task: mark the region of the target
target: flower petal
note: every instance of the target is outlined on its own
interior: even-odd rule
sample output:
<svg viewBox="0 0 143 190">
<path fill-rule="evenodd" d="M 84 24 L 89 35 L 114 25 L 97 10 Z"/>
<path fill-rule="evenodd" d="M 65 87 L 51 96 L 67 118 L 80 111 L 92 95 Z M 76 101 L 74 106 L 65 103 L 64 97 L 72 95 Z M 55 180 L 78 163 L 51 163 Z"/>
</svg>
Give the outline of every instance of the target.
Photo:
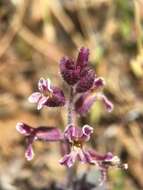
<svg viewBox="0 0 143 190">
<path fill-rule="evenodd" d="M 42 92 L 48 90 L 48 84 L 46 79 L 42 78 L 41 77 L 38 83 L 38 88 L 40 92 Z"/>
<path fill-rule="evenodd" d="M 22 134 L 26 136 L 28 136 L 32 133 L 34 129 L 28 125 L 24 123 L 20 122 L 18 122 L 16 126 L 17 131 Z"/>
<path fill-rule="evenodd" d="M 28 100 L 30 103 L 37 103 L 39 100 L 41 96 L 41 93 L 37 92 L 32 93 L 29 97 Z"/>
<path fill-rule="evenodd" d="M 67 126 L 67 127 L 64 133 L 65 138 L 70 142 L 72 142 L 76 139 L 78 139 L 82 137 L 82 129 L 78 127 L 75 127 L 75 126 L 71 124 L 72 125 Z"/>
<path fill-rule="evenodd" d="M 63 158 L 59 160 L 59 163 L 62 165 L 64 165 L 70 168 L 73 164 L 73 161 L 70 155 L 71 154 L 66 154 Z"/>
<path fill-rule="evenodd" d="M 101 100 L 105 106 L 106 110 L 109 112 L 111 112 L 112 111 L 114 106 L 113 105 L 111 102 L 110 100 L 109 102 L 109 100 L 105 95 L 101 93 L 97 93 L 97 98 Z"/>
<path fill-rule="evenodd" d="M 77 156 L 77 152 L 75 151 L 71 151 L 71 153 L 69 154 L 67 154 L 60 160 L 59 161 L 61 165 L 64 165 L 70 168 L 71 167 L 72 167 L 76 160 Z"/>
<path fill-rule="evenodd" d="M 58 141 L 63 139 L 63 137 L 62 133 L 60 129 L 55 127 L 39 127 L 35 129 L 35 136 L 36 136 L 38 140 L 53 141 Z"/>
<path fill-rule="evenodd" d="M 32 143 L 33 143 L 35 137 L 33 136 L 31 136 L 27 138 L 27 146 L 25 154 L 26 159 L 29 161 L 31 161 L 32 160 L 34 156 L 34 152 L 32 147 Z"/>
<path fill-rule="evenodd" d="M 44 106 L 48 99 L 48 97 L 43 96 L 39 99 L 37 107 L 38 111 L 39 110 Z"/>
<path fill-rule="evenodd" d="M 25 155 L 26 159 L 29 161 L 31 161 L 33 159 L 34 155 L 34 154 L 33 150 L 32 145 L 29 145 L 26 150 Z"/>
<path fill-rule="evenodd" d="M 93 94 L 89 92 L 88 92 L 86 93 L 85 93 L 78 98 L 75 103 L 75 110 L 78 114 L 83 115 L 85 115 L 90 109 L 93 104 L 96 100 L 97 99 L 95 94 Z"/>
<path fill-rule="evenodd" d="M 93 128 L 92 127 L 88 125 L 84 125 L 82 128 L 83 136 L 82 134 L 82 139 L 86 141 L 88 141 L 89 140 L 91 135 L 93 132 Z"/>
<path fill-rule="evenodd" d="M 96 78 L 95 79 L 93 85 L 93 89 L 95 89 L 95 90 L 100 88 L 104 86 L 105 86 L 105 82 L 104 78 L 100 77 Z"/>
<path fill-rule="evenodd" d="M 48 89 L 50 92 L 54 92 L 53 91 L 51 87 L 51 80 L 49 78 L 46 80 L 47 82 Z"/>
</svg>

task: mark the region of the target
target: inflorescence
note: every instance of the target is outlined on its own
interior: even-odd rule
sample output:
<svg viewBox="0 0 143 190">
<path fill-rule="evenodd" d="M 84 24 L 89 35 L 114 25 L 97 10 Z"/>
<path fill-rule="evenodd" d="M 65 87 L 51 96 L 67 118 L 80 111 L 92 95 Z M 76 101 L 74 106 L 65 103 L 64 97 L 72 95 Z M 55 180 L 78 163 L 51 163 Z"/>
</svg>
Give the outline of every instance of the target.
<svg viewBox="0 0 143 190">
<path fill-rule="evenodd" d="M 101 174 L 101 183 L 105 182 L 107 175 L 107 171 L 110 166 L 115 166 L 120 168 L 127 169 L 127 164 L 122 164 L 119 157 L 115 156 L 109 152 L 104 155 L 98 154 L 95 150 L 91 149 L 85 149 L 84 144 L 89 141 L 92 135 L 94 129 L 90 125 L 85 125 L 81 128 L 74 122 L 74 118 L 77 114 L 81 116 L 86 114 L 89 110 L 95 101 L 100 100 L 103 104 L 108 112 L 111 112 L 113 109 L 113 104 L 109 100 L 102 92 L 102 90 L 105 85 L 105 80 L 101 77 L 97 77 L 93 69 L 91 69 L 88 62 L 89 56 L 89 49 L 82 47 L 79 52 L 76 60 L 71 59 L 67 57 L 63 57 L 60 61 L 60 72 L 62 77 L 69 87 L 70 89 L 70 96 L 68 100 L 66 99 L 63 91 L 59 88 L 51 84 L 50 79 L 41 78 L 38 83 L 38 92 L 35 92 L 28 98 L 29 102 L 37 104 L 38 111 L 44 107 L 57 107 L 67 105 L 68 109 L 67 110 L 67 125 L 63 133 L 59 128 L 55 127 L 39 127 L 35 128 L 28 125 L 22 122 L 17 123 L 16 127 L 17 131 L 26 137 L 27 145 L 25 156 L 28 161 L 32 160 L 34 156 L 32 145 L 36 140 L 40 140 L 52 142 L 56 142 L 56 141 L 64 143 L 65 146 L 67 146 L 65 154 L 60 160 L 60 164 L 64 165 L 69 168 L 73 166 L 76 161 L 80 161 L 82 163 L 86 163 L 94 165 L 100 170 Z"/>
</svg>

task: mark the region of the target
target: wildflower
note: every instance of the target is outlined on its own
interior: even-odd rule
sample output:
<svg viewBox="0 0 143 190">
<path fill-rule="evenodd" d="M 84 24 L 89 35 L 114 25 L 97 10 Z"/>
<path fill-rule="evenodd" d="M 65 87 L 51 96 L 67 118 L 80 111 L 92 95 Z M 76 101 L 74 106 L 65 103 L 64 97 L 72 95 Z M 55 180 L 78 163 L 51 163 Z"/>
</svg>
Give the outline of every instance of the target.
<svg viewBox="0 0 143 190">
<path fill-rule="evenodd" d="M 73 126 L 75 125 L 69 125 L 65 131 L 64 136 L 65 134 L 65 139 L 67 140 L 71 147 L 71 149 L 70 153 L 66 154 L 60 161 L 60 164 L 64 165 L 68 167 L 71 167 L 77 159 L 83 163 L 87 163 L 94 164 L 95 162 L 92 158 L 89 152 L 84 149 L 83 144 L 85 142 L 89 140 L 91 135 L 93 132 L 93 128 L 88 125 L 85 125 L 81 128 Z"/>
<path fill-rule="evenodd" d="M 98 77 L 94 79 L 94 82 L 92 87 L 86 92 L 80 95 L 75 102 L 74 107 L 75 105 L 75 111 L 81 115 L 85 115 L 89 110 L 95 101 L 100 100 L 104 105 L 107 111 L 110 112 L 113 110 L 113 105 L 109 99 L 101 92 L 97 92 L 104 87 L 105 83 L 104 79 L 100 77 Z"/>
<path fill-rule="evenodd" d="M 57 87 L 51 86 L 51 84 L 50 79 L 47 79 L 47 80 L 43 78 L 41 78 L 38 83 L 38 86 L 39 92 L 36 92 L 32 93 L 32 95 L 28 98 L 29 102 L 33 103 L 37 103 L 37 109 L 39 110 L 44 106 L 52 107 L 63 106 L 65 103 L 65 99 L 63 91 Z"/>
<path fill-rule="evenodd" d="M 34 128 L 24 123 L 20 122 L 16 124 L 16 127 L 17 131 L 26 137 L 27 145 L 26 151 L 25 153 L 25 157 L 26 157 L 28 161 L 32 160 L 34 156 L 34 152 L 32 146 L 33 142 L 37 140 L 49 141 L 51 142 L 55 141 L 59 141 L 63 139 L 63 136 L 60 130 L 61 129 L 59 129 L 55 127 L 40 127 Z"/>
<path fill-rule="evenodd" d="M 128 165 L 125 163 L 126 164 L 121 163 L 121 161 L 119 157 L 118 156 L 114 156 L 111 152 L 105 153 L 107 154 L 102 155 L 93 150 L 91 150 L 90 152 L 89 150 L 91 157 L 92 155 L 92 160 L 93 158 L 96 162 L 96 166 L 97 165 L 101 174 L 100 180 L 98 181 L 100 181 L 100 185 L 102 185 L 107 179 L 107 175 L 109 167 L 115 167 L 125 169 L 125 170 L 128 169 Z"/>
</svg>

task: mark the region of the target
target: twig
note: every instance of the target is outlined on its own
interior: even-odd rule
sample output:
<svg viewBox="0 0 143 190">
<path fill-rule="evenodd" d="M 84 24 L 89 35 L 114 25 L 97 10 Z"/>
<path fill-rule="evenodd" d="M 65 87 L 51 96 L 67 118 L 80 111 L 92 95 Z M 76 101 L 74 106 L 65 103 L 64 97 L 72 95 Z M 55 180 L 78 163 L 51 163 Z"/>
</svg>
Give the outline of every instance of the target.
<svg viewBox="0 0 143 190">
<path fill-rule="evenodd" d="M 29 0 L 24 0 L 18 7 L 16 12 L 15 15 L 14 15 L 9 27 L 6 33 L 0 40 L 0 57 L 2 57 L 9 47 L 14 38 L 18 32 L 22 25 L 23 20 L 25 13 L 27 7 L 29 3 Z"/>
</svg>

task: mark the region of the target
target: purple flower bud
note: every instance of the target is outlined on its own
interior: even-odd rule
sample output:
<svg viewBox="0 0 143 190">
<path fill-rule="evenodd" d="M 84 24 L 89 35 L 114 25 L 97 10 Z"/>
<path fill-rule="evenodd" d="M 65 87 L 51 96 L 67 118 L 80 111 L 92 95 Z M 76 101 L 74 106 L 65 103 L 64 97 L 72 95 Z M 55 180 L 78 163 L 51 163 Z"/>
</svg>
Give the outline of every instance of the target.
<svg viewBox="0 0 143 190">
<path fill-rule="evenodd" d="M 81 72 L 80 77 L 80 79 L 78 83 L 77 82 L 76 91 L 77 92 L 79 93 L 88 91 L 92 86 L 94 82 L 95 76 L 95 72 L 91 69 L 87 67 Z"/>
<path fill-rule="evenodd" d="M 35 140 L 40 140 L 53 142 L 54 141 L 59 141 L 63 140 L 63 135 L 59 128 L 53 127 L 40 127 L 34 128 L 24 123 L 20 122 L 21 123 L 17 123 L 16 127 L 17 131 L 24 135 L 25 137 L 26 135 L 27 145 L 27 146 L 25 154 L 26 157 L 29 161 L 33 159 L 34 155 L 34 151 L 33 150 L 32 145 Z"/>
<path fill-rule="evenodd" d="M 89 54 L 89 49 L 85 48 L 81 48 L 80 50 L 76 61 L 68 58 L 69 57 L 63 57 L 60 62 L 60 71 L 63 78 L 69 85 L 75 85 L 79 80 L 81 78 L 81 74 L 83 70 L 87 67 Z M 91 74 L 87 72 L 87 75 L 90 75 L 91 75 Z M 88 78 L 86 75 L 87 79 L 88 79 Z M 90 78 L 91 76 L 88 77 Z"/>
<path fill-rule="evenodd" d="M 65 103 L 65 99 L 63 91 L 57 87 L 55 87 L 51 86 L 51 84 L 50 79 L 45 80 L 44 78 L 41 78 L 38 83 L 38 87 L 40 92 L 35 92 L 28 98 L 29 102 L 33 103 L 37 103 L 37 109 L 40 110 L 43 106 L 54 107 L 63 106 Z"/>
<path fill-rule="evenodd" d="M 89 53 L 89 49 L 87 48 L 82 47 L 79 52 L 76 63 L 78 67 L 79 65 L 81 69 L 85 68 L 88 64 Z"/>
<path fill-rule="evenodd" d="M 74 85 L 79 79 L 80 69 L 81 68 L 77 66 L 74 61 L 66 57 L 63 57 L 60 62 L 60 68 L 61 74 L 64 80 L 70 85 Z"/>
</svg>

